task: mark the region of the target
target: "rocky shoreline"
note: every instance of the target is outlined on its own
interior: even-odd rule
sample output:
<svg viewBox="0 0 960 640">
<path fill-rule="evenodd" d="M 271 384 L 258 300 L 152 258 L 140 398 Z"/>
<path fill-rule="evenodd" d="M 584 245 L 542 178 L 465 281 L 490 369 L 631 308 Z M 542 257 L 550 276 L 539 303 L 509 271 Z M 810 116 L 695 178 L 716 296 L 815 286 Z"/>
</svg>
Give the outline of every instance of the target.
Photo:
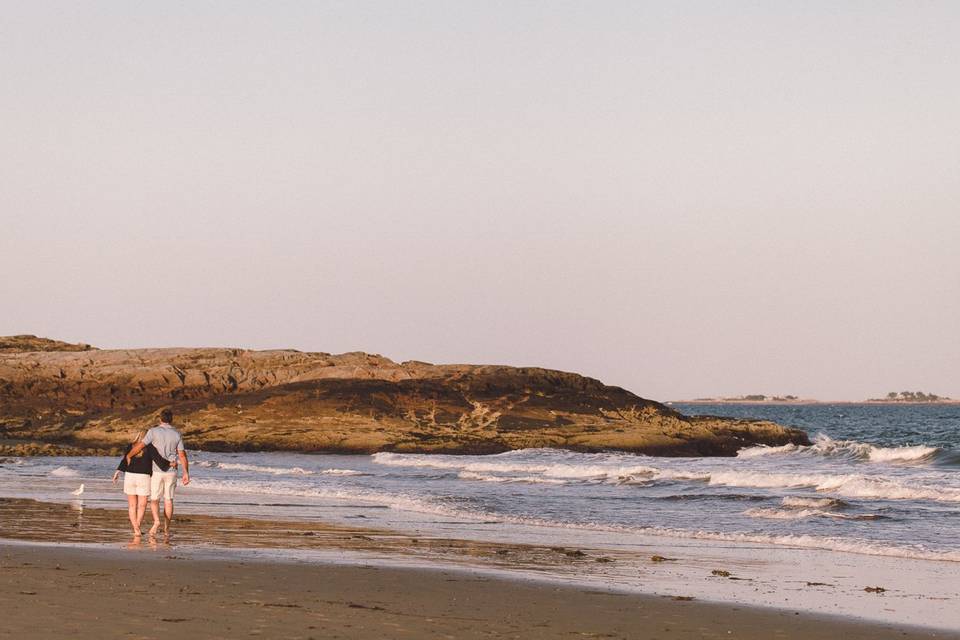
<svg viewBox="0 0 960 640">
<path fill-rule="evenodd" d="M 119 452 L 135 430 L 152 425 L 160 408 L 171 407 L 191 448 L 213 451 L 287 451 L 366 454 L 381 451 L 424 453 L 480 454 L 546 446 L 581 451 L 617 450 L 654 455 L 688 456 L 733 455 L 743 446 L 810 443 L 804 432 L 767 421 L 686 416 L 660 403 L 580 375 L 546 369 L 483 365 L 437 365 L 414 361 L 396 363 L 384 357 L 359 352 L 336 355 L 285 350 L 257 351 L 219 348 L 103 350 L 27 336 L 0 338 L 0 455 L 101 455 Z"/>
</svg>

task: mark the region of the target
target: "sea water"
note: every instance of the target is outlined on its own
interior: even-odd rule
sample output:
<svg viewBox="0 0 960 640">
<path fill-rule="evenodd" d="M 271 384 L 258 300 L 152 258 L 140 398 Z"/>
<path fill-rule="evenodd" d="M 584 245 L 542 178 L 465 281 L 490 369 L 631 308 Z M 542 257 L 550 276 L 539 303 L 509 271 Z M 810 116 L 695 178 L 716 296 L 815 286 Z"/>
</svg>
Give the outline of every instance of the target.
<svg viewBox="0 0 960 640">
<path fill-rule="evenodd" d="M 960 405 L 677 405 L 684 413 L 763 418 L 808 430 L 812 446 L 750 447 L 729 458 L 663 458 L 612 452 L 591 454 L 537 448 L 487 456 L 426 455 L 381 453 L 370 456 L 191 452 L 191 485 L 177 489 L 180 510 L 281 520 L 291 519 L 349 523 L 455 537 L 541 543 L 602 539 L 607 546 L 628 545 L 637 536 L 650 534 L 677 539 L 740 542 L 960 563 Z M 110 458 L 8 458 L 0 464 L 0 496 L 70 501 L 70 491 L 85 482 L 85 505 L 123 507 L 120 489 L 109 482 L 117 461 Z"/>
</svg>

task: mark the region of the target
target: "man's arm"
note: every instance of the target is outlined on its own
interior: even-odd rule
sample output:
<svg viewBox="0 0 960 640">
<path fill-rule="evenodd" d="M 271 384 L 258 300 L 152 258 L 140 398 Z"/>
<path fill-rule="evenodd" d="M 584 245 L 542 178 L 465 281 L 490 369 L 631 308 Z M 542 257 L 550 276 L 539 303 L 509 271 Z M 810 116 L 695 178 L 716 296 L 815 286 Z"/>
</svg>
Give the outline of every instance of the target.
<svg viewBox="0 0 960 640">
<path fill-rule="evenodd" d="M 189 464 L 185 450 L 179 450 L 178 453 L 179 462 L 183 469 L 183 480 L 182 482 L 184 486 L 188 485 L 190 483 L 189 472 Z"/>
<path fill-rule="evenodd" d="M 143 441 L 135 443 L 127 454 L 126 459 L 128 464 L 134 456 L 143 450 L 147 445 Z"/>
</svg>

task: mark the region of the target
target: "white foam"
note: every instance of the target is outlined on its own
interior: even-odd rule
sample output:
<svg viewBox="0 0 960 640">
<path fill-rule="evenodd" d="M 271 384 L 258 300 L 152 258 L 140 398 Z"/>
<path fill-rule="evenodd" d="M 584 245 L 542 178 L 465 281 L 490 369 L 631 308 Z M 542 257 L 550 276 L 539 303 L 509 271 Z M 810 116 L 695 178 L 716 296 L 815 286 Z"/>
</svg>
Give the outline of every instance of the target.
<svg viewBox="0 0 960 640">
<path fill-rule="evenodd" d="M 887 477 L 856 474 L 796 474 L 770 473 L 755 471 L 720 471 L 704 475 L 708 484 L 715 485 L 748 488 L 807 488 L 819 491 L 832 493 L 846 497 L 895 500 L 924 500 L 940 502 L 960 502 L 960 489 L 955 488 L 908 484 Z"/>
<path fill-rule="evenodd" d="M 463 471 L 458 474 L 459 478 L 463 479 L 487 482 L 506 483 L 552 484 L 556 485 L 568 484 L 564 480 L 556 478 L 547 478 L 535 476 L 501 476 L 477 473 L 470 471 Z"/>
<path fill-rule="evenodd" d="M 314 472 L 298 467 L 275 467 L 237 463 L 200 461 L 199 465 L 205 467 L 224 470 L 245 471 L 259 473 L 266 473 L 274 475 L 312 475 Z"/>
<path fill-rule="evenodd" d="M 779 519 L 788 520 L 803 519 L 816 516 L 823 516 L 823 517 L 835 515 L 828 511 L 813 508 L 799 509 L 754 508 L 744 511 L 743 514 L 751 517 L 758 518 Z"/>
<path fill-rule="evenodd" d="M 788 508 L 784 509 L 770 508 L 755 508 L 744 511 L 743 514 L 749 517 L 786 520 L 792 520 L 803 519 L 813 517 L 821 517 L 848 520 L 873 520 L 880 519 L 882 516 L 870 514 L 850 515 L 838 513 L 828 510 L 816 508 Z"/>
<path fill-rule="evenodd" d="M 803 508 L 811 507 L 820 508 L 836 508 L 848 505 L 840 499 L 826 498 L 794 497 L 788 496 L 782 499 L 782 505 L 786 507 Z"/>
<path fill-rule="evenodd" d="M 515 456 L 508 457 L 504 454 L 489 457 L 482 461 L 464 457 L 442 456 L 429 456 L 413 454 L 376 453 L 372 458 L 375 463 L 388 466 L 439 469 L 478 474 L 506 474 L 510 473 L 531 474 L 539 474 L 547 478 L 589 481 L 615 481 L 631 476 L 651 476 L 657 473 L 657 469 L 644 465 L 621 465 L 554 463 L 515 461 Z M 541 453 L 535 450 L 527 450 L 528 454 Z M 550 452 L 544 455 L 558 455 Z"/>
<path fill-rule="evenodd" d="M 731 470 L 692 470 L 623 464 L 625 456 L 579 455 L 590 463 L 552 462 L 559 454 L 528 450 L 529 461 L 525 462 L 516 456 L 490 456 L 479 461 L 471 457 L 437 456 L 379 453 L 372 456 L 375 463 L 389 466 L 439 469 L 457 471 L 460 479 L 479 480 L 477 474 L 494 477 L 505 477 L 514 473 L 514 481 L 534 482 L 532 478 L 565 480 L 569 482 L 604 482 L 628 485 L 635 484 L 644 485 L 654 481 L 701 482 L 714 486 L 766 489 L 805 489 L 864 499 L 907 500 L 925 500 L 939 502 L 960 502 L 960 488 L 931 486 L 904 481 L 881 475 L 830 473 L 790 473 L 765 471 L 752 466 L 735 465 Z M 783 450 L 796 445 L 787 445 L 776 449 Z M 487 480 L 493 482 L 507 482 L 511 480 Z M 655 459 L 645 457 L 644 462 Z"/>
<path fill-rule="evenodd" d="M 341 469 L 333 468 L 331 469 L 326 469 L 320 472 L 323 475 L 352 476 L 367 475 L 362 472 L 354 470 L 348 469 Z"/>
<path fill-rule="evenodd" d="M 61 466 L 51 471 L 49 475 L 56 477 L 76 477 L 79 475 L 77 471 L 65 466 Z"/>
<path fill-rule="evenodd" d="M 193 480 L 190 488 L 214 492 L 313 498 L 352 502 L 357 501 L 373 503 L 395 509 L 451 517 L 462 517 L 465 512 L 461 510 L 432 502 L 427 499 L 404 495 L 387 493 L 358 488 L 311 487 L 307 488 L 284 485 L 277 483 L 203 479 Z M 488 513 L 484 519 L 490 519 Z"/>
<path fill-rule="evenodd" d="M 737 454 L 737 458 L 748 459 L 774 455 L 809 455 L 846 458 L 877 463 L 895 463 L 904 464 L 928 462 L 934 459 L 941 449 L 923 445 L 886 448 L 854 441 L 835 440 L 821 433 L 814 436 L 814 443 L 809 446 L 790 444 L 775 447 L 762 445 L 741 449 Z"/>
</svg>

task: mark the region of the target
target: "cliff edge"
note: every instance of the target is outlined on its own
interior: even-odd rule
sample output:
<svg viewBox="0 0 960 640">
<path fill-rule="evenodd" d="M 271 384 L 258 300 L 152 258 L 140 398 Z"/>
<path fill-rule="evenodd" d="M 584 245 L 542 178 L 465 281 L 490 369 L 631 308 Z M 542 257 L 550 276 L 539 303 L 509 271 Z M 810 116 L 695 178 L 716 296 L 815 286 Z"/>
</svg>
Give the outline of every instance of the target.
<svg viewBox="0 0 960 640">
<path fill-rule="evenodd" d="M 662 404 L 576 374 L 546 369 L 480 365 L 436 365 L 415 361 L 396 363 L 382 356 L 356 352 L 337 355 L 281 350 L 258 351 L 218 348 L 103 350 L 30 336 L 0 337 L 0 455 L 66 455 L 114 453 L 129 441 L 134 431 L 155 424 L 158 409 L 170 406 L 190 448 L 217 451 L 283 451 L 365 453 L 381 451 L 432 453 L 493 453 L 532 447 L 550 447 L 584 451 L 620 450 L 646 454 L 683 456 L 734 455 L 741 446 L 810 443 L 805 432 L 764 421 L 685 416 Z"/>
</svg>

